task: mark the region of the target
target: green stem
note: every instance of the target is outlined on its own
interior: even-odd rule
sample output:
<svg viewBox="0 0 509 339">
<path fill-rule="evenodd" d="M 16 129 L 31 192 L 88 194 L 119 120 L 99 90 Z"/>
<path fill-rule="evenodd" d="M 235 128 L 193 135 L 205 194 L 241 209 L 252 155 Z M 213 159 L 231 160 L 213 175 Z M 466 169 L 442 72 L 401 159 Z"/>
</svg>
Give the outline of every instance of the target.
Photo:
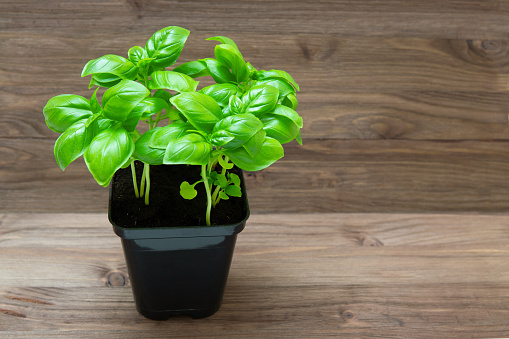
<svg viewBox="0 0 509 339">
<path fill-rule="evenodd" d="M 212 204 L 212 200 L 210 187 L 208 182 L 207 173 L 207 165 L 202 165 L 201 175 L 204 183 L 207 197 L 206 223 L 208 227 L 211 225 L 210 221 L 210 217 Z"/>
<path fill-rule="evenodd" d="M 135 166 L 134 162 L 135 161 L 131 162 L 131 168 L 133 183 L 135 195 L 136 198 L 138 198 L 140 197 L 139 194 L 137 182 Z"/>
<path fill-rule="evenodd" d="M 145 164 L 146 170 L 145 174 L 146 178 L 146 182 L 145 201 L 145 205 L 149 205 L 149 201 L 150 183 L 150 166 L 149 164 Z"/>
<path fill-rule="evenodd" d="M 144 166 L 141 180 L 140 189 L 140 197 L 143 197 L 145 192 L 145 188 L 146 174 L 146 165 L 144 162 Z"/>
</svg>

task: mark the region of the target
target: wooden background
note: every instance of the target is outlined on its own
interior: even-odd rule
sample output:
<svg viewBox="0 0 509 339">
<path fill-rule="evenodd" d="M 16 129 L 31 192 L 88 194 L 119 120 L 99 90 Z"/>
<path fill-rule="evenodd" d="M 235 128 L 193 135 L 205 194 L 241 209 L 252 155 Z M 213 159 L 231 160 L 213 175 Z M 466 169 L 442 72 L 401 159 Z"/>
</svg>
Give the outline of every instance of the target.
<svg viewBox="0 0 509 339">
<path fill-rule="evenodd" d="M 91 97 L 87 79 L 79 76 L 87 60 L 111 53 L 125 56 L 130 46 L 143 44 L 155 31 L 172 24 L 190 29 L 191 35 L 178 62 L 184 62 L 213 55 L 213 43 L 204 39 L 216 35 L 228 36 L 236 41 L 247 60 L 260 69 L 282 69 L 291 73 L 301 87 L 299 113 L 304 117 L 303 146 L 288 144 L 285 158 L 266 170 L 246 174 L 252 212 L 505 212 L 509 204 L 509 149 L 507 115 L 509 107 L 509 1 L 465 0 L 268 1 L 56 0 L 2 0 L 0 4 L 0 211 L 101 212 L 106 211 L 108 191 L 96 184 L 81 159 L 62 173 L 54 161 L 52 149 L 57 135 L 46 128 L 41 110 L 48 99 L 58 94 L 73 93 Z"/>
</svg>

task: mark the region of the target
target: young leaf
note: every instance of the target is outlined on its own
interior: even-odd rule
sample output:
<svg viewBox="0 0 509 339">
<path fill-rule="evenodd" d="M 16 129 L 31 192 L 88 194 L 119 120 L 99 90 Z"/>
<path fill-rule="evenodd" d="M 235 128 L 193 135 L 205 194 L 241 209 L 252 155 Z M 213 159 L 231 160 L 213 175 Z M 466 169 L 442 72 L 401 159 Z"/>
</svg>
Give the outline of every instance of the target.
<svg viewBox="0 0 509 339">
<path fill-rule="evenodd" d="M 162 127 L 158 127 L 150 130 L 141 135 L 141 136 L 135 143 L 135 148 L 132 157 L 137 160 L 147 163 L 151 165 L 159 165 L 163 164 L 165 149 L 152 148 L 149 144 L 151 139 L 153 135 L 159 131 Z"/>
<path fill-rule="evenodd" d="M 300 89 L 298 85 L 291 76 L 287 72 L 279 70 L 272 70 L 266 71 L 262 70 L 257 73 L 257 78 L 258 80 L 269 79 L 281 79 L 290 84 L 298 91 L 300 91 Z"/>
<path fill-rule="evenodd" d="M 164 109 L 168 109 L 169 107 L 168 103 L 164 99 L 155 97 L 147 97 L 135 106 L 129 115 L 127 121 L 132 114 L 141 116 L 142 119 L 145 119 L 159 112 Z"/>
<path fill-rule="evenodd" d="M 222 157 L 224 156 L 219 156 L 218 161 L 222 168 L 228 170 L 234 167 L 233 163 L 229 162 L 225 162 L 227 161 Z"/>
<path fill-rule="evenodd" d="M 291 93 L 287 95 L 286 95 L 281 102 L 281 104 L 288 107 L 294 109 L 292 110 L 296 110 L 298 105 L 298 102 L 296 98 L 295 94 Z"/>
<path fill-rule="evenodd" d="M 236 77 L 230 71 L 227 66 L 223 65 L 214 59 L 205 59 L 208 69 L 211 75 L 215 82 L 219 84 L 222 83 L 236 83 Z"/>
<path fill-rule="evenodd" d="M 225 189 L 229 184 L 227 179 L 225 175 L 223 174 L 217 174 L 216 179 L 217 180 L 213 183 L 216 185 L 218 185 L 222 188 Z"/>
<path fill-rule="evenodd" d="M 228 131 L 224 130 L 220 130 L 215 132 L 210 136 L 210 142 L 216 147 L 221 147 L 233 140 L 236 139 L 234 135 Z"/>
<path fill-rule="evenodd" d="M 97 98 L 97 93 L 99 89 L 99 86 L 94 92 L 90 100 L 90 104 L 91 110 L 93 113 L 93 114 L 97 114 L 101 112 L 102 110 L 102 108 Z"/>
<path fill-rule="evenodd" d="M 110 119 L 122 122 L 125 121 L 132 109 L 137 105 L 145 98 L 150 95 L 150 91 L 140 83 L 128 80 L 123 80 L 116 85 L 106 90 L 103 96 L 103 112 L 104 116 Z"/>
<path fill-rule="evenodd" d="M 173 90 L 179 92 L 195 92 L 199 82 L 194 80 L 189 76 L 181 73 L 169 71 L 157 71 L 152 73 L 149 82 L 149 88 L 154 89 L 164 89 Z"/>
<path fill-rule="evenodd" d="M 230 173 L 228 174 L 230 182 L 235 185 L 240 187 L 241 182 L 240 177 L 236 174 L 234 173 Z"/>
<path fill-rule="evenodd" d="M 288 143 L 289 142 L 296 138 L 299 132 L 299 128 L 293 121 L 286 117 L 281 115 L 269 114 L 265 114 L 261 119 L 264 125 L 264 129 L 268 136 L 277 140 L 282 144 Z"/>
<path fill-rule="evenodd" d="M 215 46 L 215 56 L 217 60 L 221 64 L 225 66 L 229 69 L 231 69 L 231 72 L 235 78 L 235 82 L 239 83 L 243 82 L 247 80 L 249 75 L 249 71 L 243 58 L 241 54 L 236 47 L 226 44 L 221 44 Z"/>
<path fill-rule="evenodd" d="M 195 133 L 190 133 L 178 139 L 174 139 L 169 141 L 163 160 L 164 164 L 179 164 L 200 165 L 204 165 L 208 164 L 212 151 L 212 147 L 203 136 Z"/>
<path fill-rule="evenodd" d="M 165 68 L 174 64 L 179 57 L 190 32 L 186 29 L 175 26 L 169 26 L 153 34 L 153 36 L 147 41 L 145 49 L 147 51 L 148 57 L 153 58 L 152 65 L 159 68 Z"/>
<path fill-rule="evenodd" d="M 229 200 L 229 196 L 222 190 L 221 190 L 218 195 L 219 195 L 220 199 L 225 200 Z"/>
<path fill-rule="evenodd" d="M 229 196 L 237 197 L 241 197 L 242 195 L 241 188 L 235 185 L 230 185 L 225 188 L 225 193 Z"/>
<path fill-rule="evenodd" d="M 258 85 L 249 89 L 249 91 L 245 93 L 242 99 L 245 112 L 253 114 L 257 116 L 267 112 L 271 112 L 275 107 L 277 103 L 279 93 L 278 89 L 272 86 L 268 85 Z"/>
<path fill-rule="evenodd" d="M 276 140 L 267 136 L 260 150 L 255 157 L 251 157 L 245 149 L 241 147 L 233 150 L 228 150 L 226 154 L 237 167 L 247 171 L 256 171 L 261 170 L 267 167 L 284 156 L 284 150 L 280 143 Z"/>
<path fill-rule="evenodd" d="M 83 77 L 90 75 L 100 75 L 107 76 L 100 81 L 104 82 L 109 82 L 122 79 L 135 80 L 138 73 L 138 67 L 130 61 L 120 56 L 109 54 L 93 60 L 90 60 L 85 66 L 81 75 Z"/>
<path fill-rule="evenodd" d="M 87 99 L 81 96 L 69 94 L 64 94 L 53 97 L 49 100 L 43 109 L 43 112 L 47 126 L 53 131 L 60 133 L 62 133 L 77 121 L 83 119 L 88 119 L 92 114 L 90 103 Z"/>
<path fill-rule="evenodd" d="M 84 152 L 85 163 L 95 179 L 99 184 L 105 187 L 109 184 L 115 172 L 122 167 L 132 154 L 134 150 L 134 143 L 127 131 L 123 128 L 118 126 L 115 126 L 103 131 L 93 138 L 90 144 Z"/>
<path fill-rule="evenodd" d="M 221 36 L 214 36 L 216 37 L 212 37 L 205 39 L 208 40 L 213 40 L 221 42 L 221 43 L 229 45 L 233 47 L 238 51 L 239 51 L 238 47 L 237 46 L 233 40 L 227 37 Z"/>
<path fill-rule="evenodd" d="M 190 184 L 186 181 L 185 181 L 181 183 L 180 188 L 180 194 L 184 199 L 191 200 L 195 198 L 197 194 L 197 192 L 193 185 Z"/>
<path fill-rule="evenodd" d="M 217 133 L 222 133 L 219 135 L 223 135 L 222 131 L 226 131 L 231 135 L 235 138 L 221 147 L 232 149 L 239 147 L 249 140 L 251 137 L 263 128 L 263 124 L 256 116 L 249 114 L 238 114 L 236 115 L 229 116 L 223 119 L 214 126 L 212 137 L 213 139 Z"/>
<path fill-rule="evenodd" d="M 234 114 L 240 114 L 244 112 L 243 102 L 239 98 L 235 96 L 231 96 L 230 99 L 228 106 L 229 106 L 230 112 L 232 112 Z"/>
<path fill-rule="evenodd" d="M 82 155 L 96 133 L 97 127 L 97 123 L 93 123 L 87 127 L 86 124 L 87 121 L 83 119 L 78 121 L 72 125 L 60 135 L 55 144 L 54 149 L 55 158 L 58 165 L 63 171 L 72 162 Z"/>
<path fill-rule="evenodd" d="M 223 83 L 221 84 L 216 84 L 205 87 L 200 90 L 200 94 L 201 93 L 211 96 L 220 106 L 224 107 L 228 105 L 229 101 L 232 96 L 240 95 L 243 92 L 236 85 L 227 83 Z"/>
<path fill-rule="evenodd" d="M 263 128 L 256 133 L 247 141 L 241 146 L 248 152 L 248 154 L 252 157 L 253 157 L 257 155 L 257 154 L 260 150 L 265 140 L 267 134 Z"/>
<path fill-rule="evenodd" d="M 208 70 L 206 62 L 201 60 L 195 60 L 197 61 L 192 61 L 184 63 L 174 68 L 173 71 L 176 72 L 182 73 L 189 76 L 193 78 L 205 76 L 209 76 L 210 74 L 209 70 Z"/>
<path fill-rule="evenodd" d="M 171 102 L 185 117 L 196 129 L 207 133 L 211 133 L 214 126 L 222 117 L 222 112 L 220 107 L 214 99 L 207 95 L 195 92 L 186 92 L 171 98 Z"/>
<path fill-rule="evenodd" d="M 137 65 L 139 61 L 148 58 L 148 55 L 145 49 L 139 46 L 135 46 L 131 48 L 130 48 L 128 52 L 128 57 L 130 61 L 136 65 Z"/>
</svg>

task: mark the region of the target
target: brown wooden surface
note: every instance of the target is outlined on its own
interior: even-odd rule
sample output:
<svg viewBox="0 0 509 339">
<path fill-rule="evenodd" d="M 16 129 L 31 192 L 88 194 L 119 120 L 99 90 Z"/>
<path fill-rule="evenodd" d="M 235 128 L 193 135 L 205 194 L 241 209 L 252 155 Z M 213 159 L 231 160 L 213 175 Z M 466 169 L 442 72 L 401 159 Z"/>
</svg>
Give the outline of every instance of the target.
<svg viewBox="0 0 509 339">
<path fill-rule="evenodd" d="M 114 235 L 105 214 L 34 214 L 8 213 L 0 215 L 0 337 L 27 337 L 160 338 L 166 337 L 206 338 L 316 338 L 335 337 L 448 338 L 488 338 L 509 336 L 509 240 L 508 215 L 422 214 L 254 214 L 239 236 L 222 307 L 213 317 L 199 320 L 179 316 L 163 322 L 148 320 L 136 313 L 119 239 Z"/>
<path fill-rule="evenodd" d="M 87 60 L 111 53 L 125 56 L 129 47 L 142 44 L 157 30 L 168 25 L 179 25 L 192 31 L 178 63 L 213 55 L 213 43 L 204 39 L 214 35 L 225 35 L 234 39 L 247 59 L 260 69 L 285 69 L 301 84 L 299 112 L 304 118 L 304 146 L 288 145 L 285 158 L 268 169 L 248 177 L 250 203 L 254 211 L 263 212 L 412 212 L 457 211 L 502 212 L 507 211 L 509 180 L 508 162 L 509 60 L 509 5 L 507 1 L 407 0 L 375 1 L 169 1 L 155 0 L 93 1 L 71 0 L 8 0 L 0 2 L 0 198 L 0 211 L 105 212 L 108 192 L 95 183 L 81 160 L 62 173 L 53 159 L 52 146 L 58 135 L 46 129 L 41 110 L 49 98 L 62 93 L 74 93 L 89 97 L 88 80 L 79 76 Z"/>
</svg>

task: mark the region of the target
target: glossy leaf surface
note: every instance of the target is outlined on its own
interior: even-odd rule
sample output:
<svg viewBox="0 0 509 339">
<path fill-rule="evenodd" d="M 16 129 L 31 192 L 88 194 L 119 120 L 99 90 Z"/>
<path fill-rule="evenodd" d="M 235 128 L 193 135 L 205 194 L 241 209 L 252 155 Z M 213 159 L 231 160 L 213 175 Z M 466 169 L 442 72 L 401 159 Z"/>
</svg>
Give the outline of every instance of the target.
<svg viewBox="0 0 509 339">
<path fill-rule="evenodd" d="M 212 97 L 201 93 L 191 92 L 188 92 L 172 97 L 171 102 L 185 117 L 195 128 L 206 133 L 211 133 L 214 126 L 222 117 L 222 112 L 220 107 Z"/>
<path fill-rule="evenodd" d="M 230 135 L 234 137 L 232 140 L 222 146 L 222 147 L 231 149 L 236 148 L 241 146 L 260 130 L 263 129 L 263 123 L 256 117 L 250 114 L 240 114 L 227 117 L 223 119 L 214 126 L 212 137 L 213 138 L 216 133 L 223 135 L 225 130 Z"/>
<path fill-rule="evenodd" d="M 149 81 L 149 88 L 154 89 L 164 89 L 171 90 L 179 92 L 195 92 L 199 82 L 195 80 L 189 76 L 181 73 L 170 71 L 157 71 L 151 74 L 151 78 Z"/>
<path fill-rule="evenodd" d="M 266 85 L 258 85 L 253 87 L 246 92 L 242 99 L 243 100 L 244 110 L 247 113 L 251 113 L 258 116 L 264 113 L 272 111 L 275 107 L 277 103 L 279 93 L 278 89 L 272 86 Z"/>
<path fill-rule="evenodd" d="M 110 119 L 122 122 L 126 120 L 129 114 L 133 109 L 137 105 L 146 97 L 150 94 L 150 91 L 140 83 L 128 80 L 123 80 L 118 84 L 109 89 L 104 93 L 102 102 L 103 104 L 103 112 L 104 116 Z"/>
<path fill-rule="evenodd" d="M 212 151 L 212 147 L 203 136 L 195 133 L 190 133 L 178 139 L 171 140 L 168 144 L 164 157 L 164 164 L 179 164 L 202 165 L 208 164 Z"/>
<path fill-rule="evenodd" d="M 228 150 L 226 153 L 230 158 L 233 163 L 243 170 L 252 171 L 256 171 L 261 170 L 267 167 L 284 156 L 284 150 L 280 143 L 276 140 L 270 137 L 266 137 L 262 146 L 256 156 L 251 157 L 247 151 L 242 147 L 232 150 Z"/>
<path fill-rule="evenodd" d="M 165 151 L 164 149 L 159 149 L 150 147 L 149 143 L 153 135 L 158 132 L 162 128 L 156 128 L 146 132 L 135 142 L 135 146 L 134 151 L 132 155 L 133 158 L 152 165 L 159 165 L 163 164 L 163 160 Z"/>
<path fill-rule="evenodd" d="M 233 84 L 227 83 L 223 83 L 219 84 L 216 84 L 205 87 L 200 90 L 200 92 L 208 95 L 214 99 L 220 106 L 224 107 L 228 105 L 231 96 L 238 95 L 242 93 L 238 86 Z"/>
<path fill-rule="evenodd" d="M 83 119 L 78 121 L 65 130 L 56 141 L 54 148 L 54 153 L 56 161 L 60 168 L 63 170 L 72 162 L 82 155 L 94 136 L 97 130 L 97 123 L 93 123 L 87 127 L 86 125 L 87 121 Z"/>
<path fill-rule="evenodd" d="M 196 61 L 192 61 L 184 63 L 174 68 L 173 71 L 176 72 L 182 73 L 189 76 L 193 78 L 205 76 L 211 75 L 210 74 L 205 61 L 197 60 Z"/>
<path fill-rule="evenodd" d="M 53 131 L 60 133 L 62 133 L 69 127 L 79 120 L 89 118 L 92 114 L 91 108 L 89 100 L 81 96 L 69 94 L 64 94 L 53 97 L 49 100 L 43 109 L 43 112 L 47 126 Z"/>
<path fill-rule="evenodd" d="M 183 28 L 175 26 L 171 26 L 162 29 L 154 34 L 147 42 L 145 49 L 149 57 L 154 58 L 152 65 L 161 68 L 165 68 L 174 64 L 179 57 L 190 32 Z"/>
</svg>

